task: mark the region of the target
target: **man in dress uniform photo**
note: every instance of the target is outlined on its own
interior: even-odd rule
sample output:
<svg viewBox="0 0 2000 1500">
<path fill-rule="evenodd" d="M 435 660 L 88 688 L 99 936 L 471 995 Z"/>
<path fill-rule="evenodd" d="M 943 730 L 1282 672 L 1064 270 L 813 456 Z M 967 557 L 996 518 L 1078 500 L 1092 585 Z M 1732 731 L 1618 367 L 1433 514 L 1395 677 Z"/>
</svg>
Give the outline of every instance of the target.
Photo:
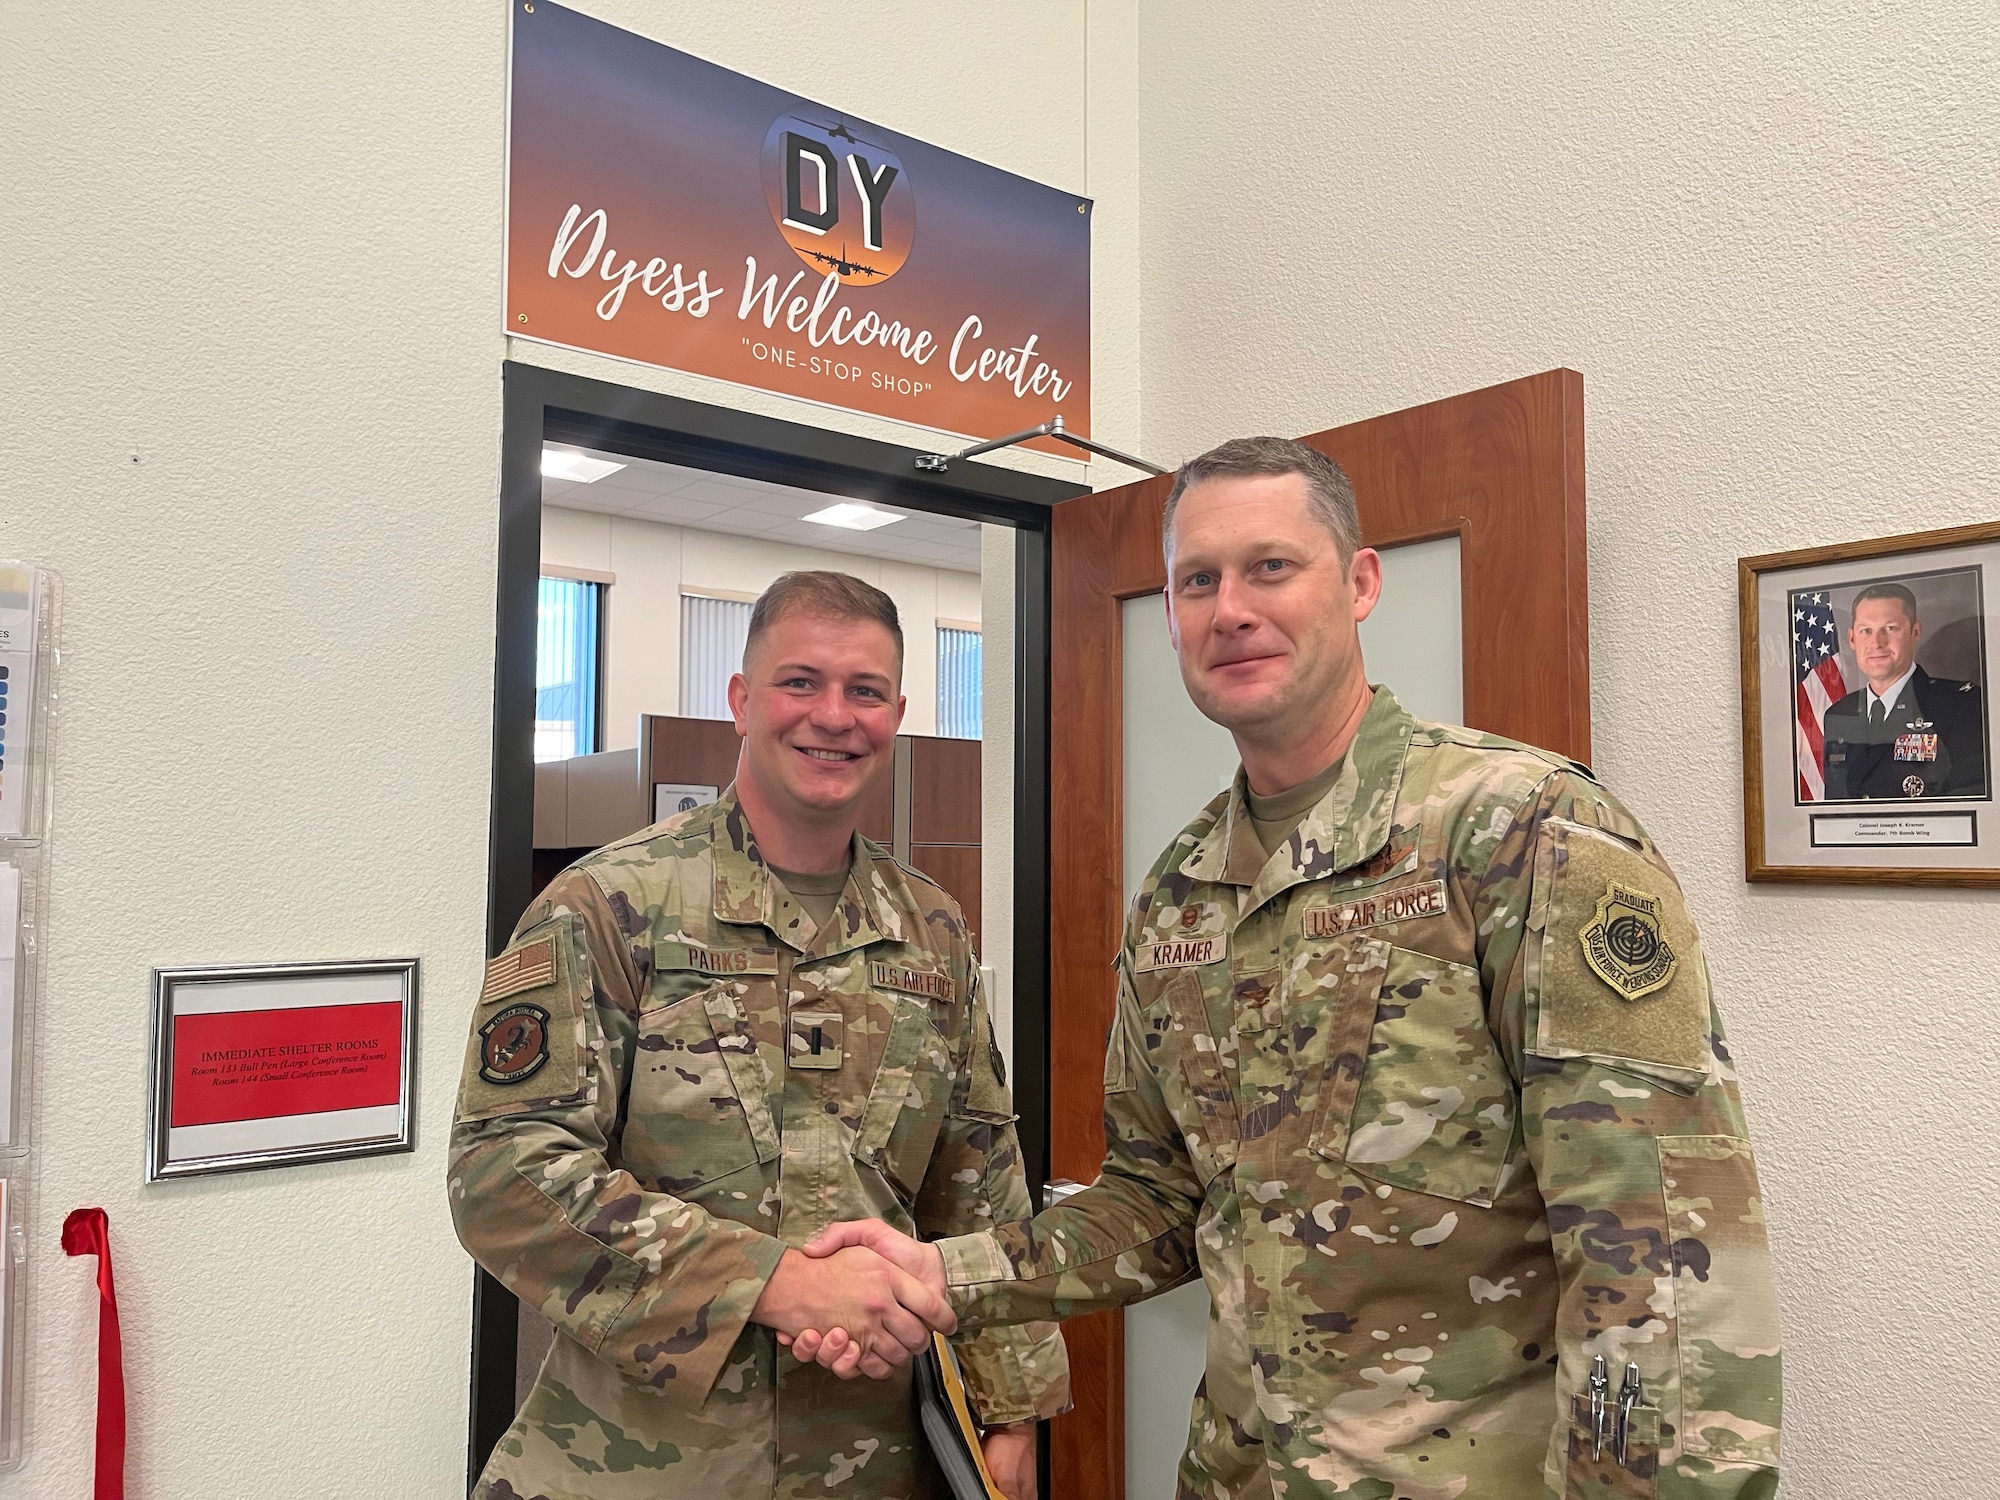
<svg viewBox="0 0 2000 1500">
<path fill-rule="evenodd" d="M 1823 722 L 1824 772 L 1827 801 L 1987 796 L 1986 739 L 1981 684 L 1933 677 L 1915 659 L 1924 634 L 1914 591 L 1898 582 L 1868 584 L 1854 598 L 1847 640 L 1866 684 L 1829 707 Z"/>
<path fill-rule="evenodd" d="M 1382 592 L 1380 557 L 1362 544 L 1353 486 L 1332 459 L 1298 442 L 1257 437 L 1225 443 L 1179 470 L 1164 513 L 1168 622 L 1189 698 L 1236 740 L 1240 772 L 1162 851 L 1138 886 L 1111 976 L 1117 997 L 1104 1066 L 1106 1155 L 1095 1183 L 1034 1217 L 922 1243 L 879 1221 L 839 1224 L 806 1246 L 811 1255 L 870 1245 L 949 1298 L 962 1328 L 1094 1313 L 1203 1279 L 1213 1308 L 1175 1494 L 1186 1500 L 1547 1500 L 1552 1496 L 1768 1500 L 1778 1485 L 1781 1354 L 1763 1211 L 1732 1047 L 1725 1040 L 1700 939 L 1675 874 L 1647 829 L 1584 765 L 1492 734 L 1419 719 L 1366 676 L 1358 630 Z M 861 1360 L 844 1335 L 822 1327 L 794 1345 L 840 1373 Z"/>
<path fill-rule="evenodd" d="M 554 1341 L 516 1420 L 494 1449 L 473 1500 L 791 1500 L 834 1495 L 930 1500 L 948 1493 L 913 1413 L 910 1354 L 955 1325 L 944 1297 L 866 1248 L 810 1259 L 798 1247 L 836 1220 L 878 1216 L 897 1229 L 939 1237 L 1025 1217 L 1031 1209 L 1004 1075 L 965 917 L 950 894 L 857 833 L 863 800 L 891 770 L 902 713 L 903 632 L 890 596 L 847 574 L 808 571 L 781 576 L 757 602 L 728 702 L 742 743 L 736 778 L 715 803 L 681 812 L 572 864 L 537 897 L 488 971 L 469 1037 L 450 1149 L 449 1200 L 459 1237 L 478 1262 L 554 1325 Z M 1037 1422 L 1068 1407 L 1067 1355 L 1052 1323 L 970 1334 L 955 1345 L 989 1470 L 1007 1500 L 1034 1500 Z M 870 1382 L 851 1384 L 782 1350 L 780 1340 L 815 1325 L 851 1332 Z"/>
</svg>

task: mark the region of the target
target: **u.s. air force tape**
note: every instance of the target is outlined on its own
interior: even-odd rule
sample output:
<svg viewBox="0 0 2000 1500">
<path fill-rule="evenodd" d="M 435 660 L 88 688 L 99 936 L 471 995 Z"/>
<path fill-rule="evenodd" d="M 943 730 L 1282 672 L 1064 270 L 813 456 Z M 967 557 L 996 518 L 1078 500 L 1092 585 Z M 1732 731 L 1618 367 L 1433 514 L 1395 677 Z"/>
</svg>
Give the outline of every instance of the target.
<svg viewBox="0 0 2000 1500">
<path fill-rule="evenodd" d="M 949 1001 L 953 994 L 950 976 L 940 972 L 919 970 L 875 960 L 870 965 L 871 984 L 876 988 L 900 991 L 934 1000 Z"/>
<path fill-rule="evenodd" d="M 1332 938 L 1358 929 L 1418 918 L 1442 915 L 1447 911 L 1446 887 L 1441 879 L 1378 893 L 1339 904 L 1307 907 L 1302 914 L 1304 936 L 1311 938 Z"/>
</svg>

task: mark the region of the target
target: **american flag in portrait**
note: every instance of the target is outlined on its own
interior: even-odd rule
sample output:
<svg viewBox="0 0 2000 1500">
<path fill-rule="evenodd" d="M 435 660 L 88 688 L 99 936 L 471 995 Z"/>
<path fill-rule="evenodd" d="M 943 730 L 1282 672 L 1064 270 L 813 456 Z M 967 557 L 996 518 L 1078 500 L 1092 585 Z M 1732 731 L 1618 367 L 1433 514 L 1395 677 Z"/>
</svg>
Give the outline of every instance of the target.
<svg viewBox="0 0 2000 1500">
<path fill-rule="evenodd" d="M 1825 801 L 1822 723 L 1828 708 L 1849 692 L 1839 657 L 1840 644 L 1828 592 L 1798 592 L 1791 594 L 1797 732 L 1795 736 L 1800 802 Z"/>
</svg>

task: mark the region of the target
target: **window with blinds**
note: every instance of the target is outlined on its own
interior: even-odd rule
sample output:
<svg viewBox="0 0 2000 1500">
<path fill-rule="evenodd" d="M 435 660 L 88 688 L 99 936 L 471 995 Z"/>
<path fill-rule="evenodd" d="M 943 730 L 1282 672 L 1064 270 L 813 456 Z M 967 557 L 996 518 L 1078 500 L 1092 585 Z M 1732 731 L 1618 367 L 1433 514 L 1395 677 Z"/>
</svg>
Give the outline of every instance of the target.
<svg viewBox="0 0 2000 1500">
<path fill-rule="evenodd" d="M 937 630 L 938 682 L 937 724 L 940 737 L 975 739 L 982 738 L 982 636 L 980 631 L 940 625 Z"/>
<path fill-rule="evenodd" d="M 682 611 L 681 715 L 709 719 L 730 719 L 726 688 L 731 677 L 740 670 L 754 603 L 683 594 Z"/>
<path fill-rule="evenodd" d="M 602 584 L 554 577 L 541 577 L 538 586 L 534 760 L 542 762 L 595 753 L 599 747 Z"/>
</svg>

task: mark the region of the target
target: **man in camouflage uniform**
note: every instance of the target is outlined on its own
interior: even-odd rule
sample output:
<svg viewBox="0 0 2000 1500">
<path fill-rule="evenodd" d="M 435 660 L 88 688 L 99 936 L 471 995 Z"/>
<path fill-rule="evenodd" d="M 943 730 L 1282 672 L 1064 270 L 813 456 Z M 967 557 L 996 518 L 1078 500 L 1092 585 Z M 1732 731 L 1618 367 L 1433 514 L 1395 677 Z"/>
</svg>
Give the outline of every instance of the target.
<svg viewBox="0 0 2000 1500">
<path fill-rule="evenodd" d="M 475 1489 L 475 1500 L 657 1500 L 662 1497 L 935 1496 L 943 1486 L 914 1422 L 907 1355 L 953 1321 L 942 1298 L 868 1250 L 842 1262 L 806 1258 L 795 1248 L 833 1222 L 866 1214 L 913 1233 L 959 1234 L 1030 1212 L 1010 1104 L 965 920 L 952 897 L 854 832 L 860 800 L 894 757 L 902 645 L 893 602 L 865 582 L 827 573 L 786 575 L 759 601 L 730 703 L 744 744 L 736 781 L 717 804 L 678 815 L 578 861 L 535 900 L 489 973 L 473 1023 L 452 1139 L 449 1195 L 461 1242 L 557 1331 L 534 1388 Z M 969 1335 L 956 1344 L 991 1464 L 1012 1500 L 1032 1500 L 1035 1421 L 1067 1406 L 1067 1365 L 1059 1334 L 1048 1324 Z M 851 1332 L 875 1380 L 848 1384 L 779 1350 L 779 1339 L 810 1325 Z"/>
<path fill-rule="evenodd" d="M 1738 1091 L 1697 936 L 1673 875 L 1639 822 L 1579 764 L 1490 735 L 1417 720 L 1362 673 L 1357 627 L 1380 594 L 1379 560 L 1359 544 L 1351 487 L 1333 462 L 1298 444 L 1258 438 L 1225 445 L 1182 469 L 1168 511 L 1169 616 L 1190 696 L 1236 736 L 1244 770 L 1169 846 L 1140 885 L 1126 929 L 1105 1072 L 1107 1153 L 1096 1185 L 1031 1220 L 920 1247 L 873 1226 L 835 1229 L 811 1249 L 870 1243 L 948 1291 L 962 1326 L 1085 1313 L 1146 1298 L 1201 1274 L 1212 1298 L 1206 1376 L 1196 1393 L 1180 1496 L 1417 1500 L 1619 1496 L 1766 1497 L 1776 1490 L 1779 1417 L 1779 1345 L 1761 1202 Z M 799 1340 L 837 1370 L 853 1363 L 840 1334 Z"/>
</svg>

